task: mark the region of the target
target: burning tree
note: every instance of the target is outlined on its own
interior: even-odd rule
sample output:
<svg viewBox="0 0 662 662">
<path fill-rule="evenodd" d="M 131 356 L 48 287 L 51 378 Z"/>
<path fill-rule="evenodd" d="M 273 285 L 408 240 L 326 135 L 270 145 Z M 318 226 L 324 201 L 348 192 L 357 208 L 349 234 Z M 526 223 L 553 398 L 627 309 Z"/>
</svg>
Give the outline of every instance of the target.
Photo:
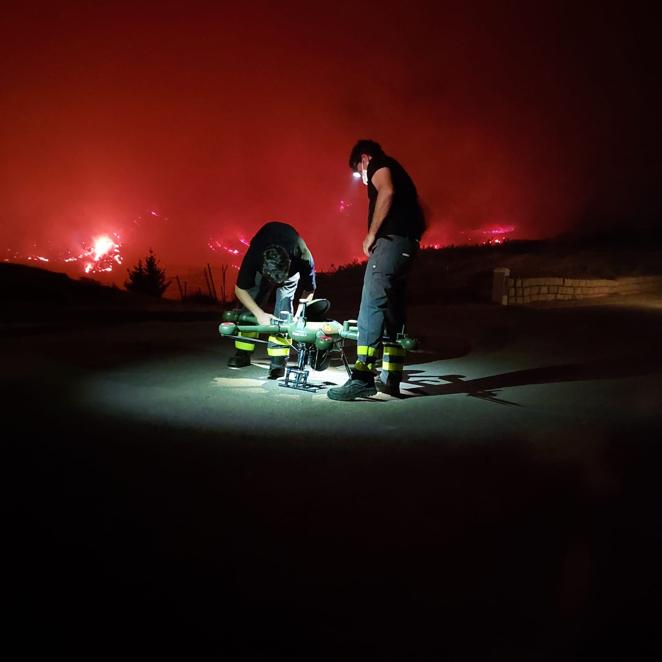
<svg viewBox="0 0 662 662">
<path fill-rule="evenodd" d="M 171 283 L 171 281 L 166 281 L 166 274 L 165 270 L 159 267 L 156 257 L 151 248 L 144 262 L 140 258 L 137 265 L 128 271 L 129 276 L 125 284 L 126 290 L 159 298 L 160 298 Z"/>
</svg>

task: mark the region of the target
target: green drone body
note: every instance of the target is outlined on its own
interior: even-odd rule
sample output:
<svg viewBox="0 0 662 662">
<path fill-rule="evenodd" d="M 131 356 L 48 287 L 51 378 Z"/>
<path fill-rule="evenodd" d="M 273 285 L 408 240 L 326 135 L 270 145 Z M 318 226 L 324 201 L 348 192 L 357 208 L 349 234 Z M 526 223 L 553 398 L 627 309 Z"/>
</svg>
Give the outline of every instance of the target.
<svg viewBox="0 0 662 662">
<path fill-rule="evenodd" d="M 351 375 L 351 368 L 345 356 L 343 347 L 346 340 L 357 342 L 358 329 L 356 320 L 348 320 L 342 323 L 331 320 L 318 321 L 330 307 L 330 301 L 323 299 L 307 302 L 302 300 L 297 316 L 285 312 L 284 319 L 272 318 L 272 324 L 260 325 L 253 314 L 238 310 L 224 311 L 218 331 L 222 337 L 231 338 L 240 341 L 246 341 L 246 334 L 250 334 L 250 343 L 261 343 L 268 344 L 276 339 L 264 340 L 254 337 L 259 334 L 279 337 L 297 353 L 297 366 L 286 366 L 284 381 L 279 386 L 307 391 L 315 391 L 324 385 L 308 383 L 308 367 L 319 372 L 325 370 L 334 354 L 340 357 L 348 375 Z M 395 341 L 407 351 L 415 346 L 415 340 L 403 335 Z"/>
<path fill-rule="evenodd" d="M 250 313 L 237 311 L 224 311 L 223 320 L 219 326 L 220 336 L 235 337 L 241 332 L 250 332 L 268 335 L 278 334 L 289 338 L 294 342 L 312 345 L 321 350 L 330 349 L 341 340 L 357 341 L 358 331 L 355 320 L 349 320 L 342 323 L 335 321 L 307 321 L 301 318 L 295 319 L 290 316 L 283 321 L 274 319 L 271 325 L 258 325 L 255 316 Z M 406 351 L 415 348 L 415 339 L 405 336 L 396 340 Z"/>
<path fill-rule="evenodd" d="M 268 335 L 281 335 L 289 338 L 294 342 L 312 345 L 319 349 L 329 349 L 341 339 L 357 340 L 357 328 L 348 322 L 341 324 L 336 321 L 315 322 L 290 319 L 284 321 L 274 320 L 274 324 L 266 325 L 258 325 L 254 316 L 249 313 L 238 313 L 234 311 L 226 311 L 223 315 L 223 321 L 219 326 L 219 333 L 223 336 L 235 336 L 241 332 L 250 332 Z"/>
</svg>

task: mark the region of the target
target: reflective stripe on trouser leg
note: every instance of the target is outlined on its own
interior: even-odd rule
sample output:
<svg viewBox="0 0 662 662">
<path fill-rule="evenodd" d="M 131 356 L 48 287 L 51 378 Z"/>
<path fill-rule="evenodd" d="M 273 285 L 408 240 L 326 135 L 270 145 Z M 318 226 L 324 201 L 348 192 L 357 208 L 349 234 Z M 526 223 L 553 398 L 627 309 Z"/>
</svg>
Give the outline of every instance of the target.
<svg viewBox="0 0 662 662">
<path fill-rule="evenodd" d="M 283 357 L 288 358 L 290 350 L 291 340 L 281 336 L 272 336 L 269 337 L 269 344 L 267 350 L 269 357 Z"/>
<path fill-rule="evenodd" d="M 399 344 L 384 343 L 382 362 L 382 369 L 380 377 L 383 383 L 392 384 L 397 384 L 401 382 L 406 352 Z"/>
<path fill-rule="evenodd" d="M 253 352 L 255 348 L 255 344 L 247 341 L 235 340 L 235 348 L 238 350 Z M 237 334 L 243 338 L 257 338 L 260 334 L 256 332 L 240 332 Z"/>
<path fill-rule="evenodd" d="M 378 348 L 364 345 L 357 345 L 357 358 L 354 369 L 360 372 L 372 372 L 374 365 L 375 355 Z"/>
</svg>

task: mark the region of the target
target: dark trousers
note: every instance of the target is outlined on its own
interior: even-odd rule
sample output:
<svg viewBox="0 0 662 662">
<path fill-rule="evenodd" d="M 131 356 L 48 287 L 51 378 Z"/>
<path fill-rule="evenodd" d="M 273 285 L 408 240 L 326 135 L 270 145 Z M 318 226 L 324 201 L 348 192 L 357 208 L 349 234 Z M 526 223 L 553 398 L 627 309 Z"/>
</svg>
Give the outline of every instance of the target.
<svg viewBox="0 0 662 662">
<path fill-rule="evenodd" d="M 395 235 L 390 235 L 377 239 L 366 266 L 358 320 L 357 361 L 355 372 L 359 378 L 371 374 L 379 347 L 384 343 L 385 354 L 404 356 L 403 351 L 395 348 L 387 352 L 386 347 L 394 346 L 399 333 L 403 332 L 406 319 L 406 287 L 408 274 L 419 247 L 417 240 Z M 391 361 L 390 370 L 382 369 L 382 381 L 399 382 L 402 375 L 403 358 L 398 371 L 395 360 Z"/>
</svg>

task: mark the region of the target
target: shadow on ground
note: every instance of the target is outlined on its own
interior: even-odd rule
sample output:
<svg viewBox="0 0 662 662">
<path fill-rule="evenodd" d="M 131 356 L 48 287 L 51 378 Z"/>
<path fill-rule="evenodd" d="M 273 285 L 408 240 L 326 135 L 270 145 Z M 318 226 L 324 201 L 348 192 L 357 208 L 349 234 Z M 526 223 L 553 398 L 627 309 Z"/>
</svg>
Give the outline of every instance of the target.
<svg viewBox="0 0 662 662">
<path fill-rule="evenodd" d="M 644 376 L 659 373 L 662 369 L 662 360 L 656 358 L 638 359 L 626 357 L 622 358 L 606 359 L 575 364 L 555 365 L 521 370 L 474 379 L 466 379 L 465 375 L 455 374 L 444 374 L 436 375 L 424 370 L 405 370 L 403 382 L 404 386 L 423 387 L 413 389 L 407 392 L 409 396 L 440 396 L 466 393 L 471 396 L 485 399 L 503 404 L 517 404 L 496 398 L 497 392 L 502 389 L 511 387 L 579 381 L 622 379 Z"/>
</svg>

